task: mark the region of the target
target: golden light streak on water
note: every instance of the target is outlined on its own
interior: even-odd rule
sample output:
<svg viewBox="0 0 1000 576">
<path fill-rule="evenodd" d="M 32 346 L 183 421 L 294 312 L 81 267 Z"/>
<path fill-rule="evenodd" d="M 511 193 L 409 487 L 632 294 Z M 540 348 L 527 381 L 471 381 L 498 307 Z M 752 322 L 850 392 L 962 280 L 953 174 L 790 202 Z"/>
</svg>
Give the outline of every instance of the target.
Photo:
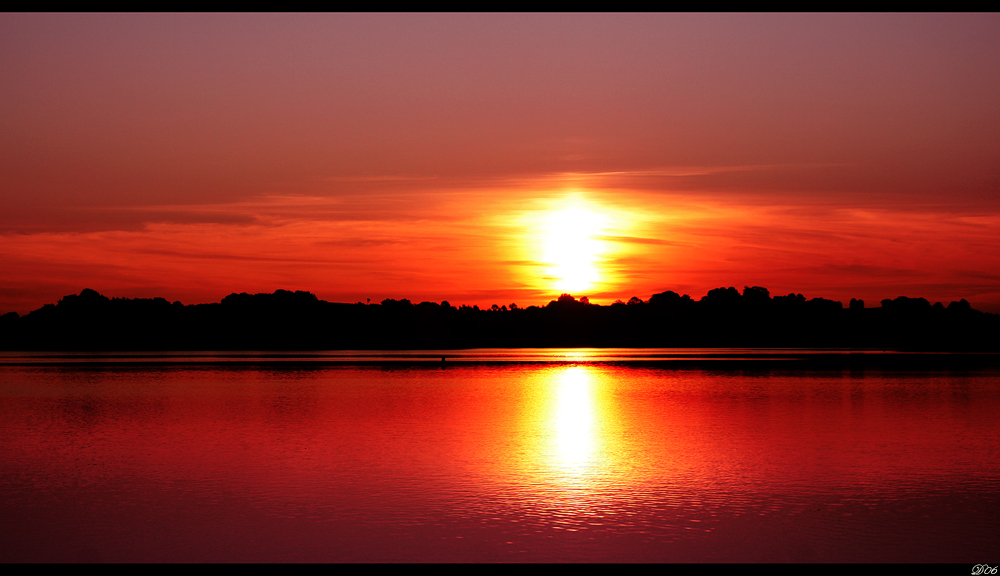
<svg viewBox="0 0 1000 576">
<path fill-rule="evenodd" d="M 593 466 L 597 453 L 597 426 L 595 410 L 594 387 L 593 380 L 586 367 L 574 366 L 565 369 L 558 377 L 553 418 L 551 425 L 553 429 L 555 466 L 564 473 L 578 475 L 585 472 Z"/>
</svg>

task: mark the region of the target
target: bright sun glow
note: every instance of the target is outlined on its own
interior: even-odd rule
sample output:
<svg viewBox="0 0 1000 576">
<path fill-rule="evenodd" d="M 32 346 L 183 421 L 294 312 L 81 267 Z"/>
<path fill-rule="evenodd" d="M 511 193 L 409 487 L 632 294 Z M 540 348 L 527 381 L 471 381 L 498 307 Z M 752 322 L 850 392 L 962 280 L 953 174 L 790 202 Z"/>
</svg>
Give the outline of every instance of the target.
<svg viewBox="0 0 1000 576">
<path fill-rule="evenodd" d="M 556 451 L 560 467 L 565 469 L 578 471 L 589 466 L 596 453 L 595 424 L 595 410 L 593 396 L 594 385 L 587 368 L 576 366 L 568 368 L 559 375 L 556 410 L 553 424 L 556 434 Z"/>
<path fill-rule="evenodd" d="M 600 281 L 599 264 L 605 243 L 598 239 L 607 224 L 608 219 L 581 202 L 575 202 L 567 206 L 553 209 L 547 213 L 543 221 L 543 249 L 542 260 L 549 266 L 548 273 L 555 280 L 554 287 L 557 291 L 577 294 L 592 289 L 595 284 Z"/>
</svg>

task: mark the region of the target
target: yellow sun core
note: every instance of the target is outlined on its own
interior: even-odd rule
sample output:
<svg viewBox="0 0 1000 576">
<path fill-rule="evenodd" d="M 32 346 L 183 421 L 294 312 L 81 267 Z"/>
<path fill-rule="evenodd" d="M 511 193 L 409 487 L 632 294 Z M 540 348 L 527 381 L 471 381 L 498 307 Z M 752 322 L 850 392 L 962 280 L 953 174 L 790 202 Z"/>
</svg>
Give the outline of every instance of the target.
<svg viewBox="0 0 1000 576">
<path fill-rule="evenodd" d="M 554 280 L 554 288 L 561 292 L 579 294 L 593 288 L 600 280 L 599 265 L 603 244 L 599 238 L 605 219 L 602 215 L 581 205 L 577 204 L 548 212 L 544 222 L 544 243 L 543 260 L 548 266 L 548 276 Z"/>
</svg>

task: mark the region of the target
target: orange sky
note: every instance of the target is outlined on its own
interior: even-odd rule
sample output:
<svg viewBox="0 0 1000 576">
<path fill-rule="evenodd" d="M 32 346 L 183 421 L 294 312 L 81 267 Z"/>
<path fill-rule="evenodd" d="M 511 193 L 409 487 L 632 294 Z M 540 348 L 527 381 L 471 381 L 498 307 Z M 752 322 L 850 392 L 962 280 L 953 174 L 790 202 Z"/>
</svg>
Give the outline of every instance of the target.
<svg viewBox="0 0 1000 576">
<path fill-rule="evenodd" d="M 110 296 L 161 296 L 186 303 L 217 301 L 232 291 L 308 290 L 332 302 L 404 298 L 468 304 L 543 304 L 565 290 L 603 304 L 671 289 L 698 298 L 714 287 L 754 285 L 843 300 L 863 297 L 869 305 L 901 295 L 945 301 L 965 298 L 978 308 L 1000 313 L 1000 16 L 996 15 L 3 15 L 0 24 L 0 312 L 25 312 L 88 286 Z"/>
</svg>

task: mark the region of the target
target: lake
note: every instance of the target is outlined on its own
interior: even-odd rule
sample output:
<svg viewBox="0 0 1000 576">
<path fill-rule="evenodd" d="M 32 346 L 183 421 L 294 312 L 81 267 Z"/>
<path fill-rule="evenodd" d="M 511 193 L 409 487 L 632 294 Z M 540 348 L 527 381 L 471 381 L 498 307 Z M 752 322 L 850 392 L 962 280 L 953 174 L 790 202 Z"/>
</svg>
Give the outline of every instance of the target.
<svg viewBox="0 0 1000 576">
<path fill-rule="evenodd" d="M 0 520 L 3 532 L 0 562 L 428 561 L 809 562 L 995 562 L 1000 521 L 1000 372 L 993 361 L 910 370 L 924 362 L 870 352 L 851 361 L 815 362 L 808 357 L 846 359 L 831 351 L 615 350 L 496 350 L 429 352 L 76 354 L 6 353 L 0 357 Z"/>
</svg>

